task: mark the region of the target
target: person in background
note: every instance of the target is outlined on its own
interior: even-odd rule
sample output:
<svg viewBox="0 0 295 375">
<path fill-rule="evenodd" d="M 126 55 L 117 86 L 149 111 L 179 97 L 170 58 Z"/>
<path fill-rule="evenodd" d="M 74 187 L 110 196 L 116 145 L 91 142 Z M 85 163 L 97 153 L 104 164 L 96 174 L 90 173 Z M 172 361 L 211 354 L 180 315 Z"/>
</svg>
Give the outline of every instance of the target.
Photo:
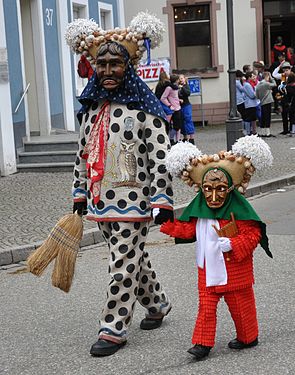
<svg viewBox="0 0 295 375">
<path fill-rule="evenodd" d="M 192 106 L 189 100 L 190 93 L 190 87 L 187 79 L 182 73 L 179 77 L 179 97 L 181 105 L 182 119 L 183 120 L 182 125 L 182 129 L 181 131 L 183 135 L 184 139 L 184 141 L 188 141 L 193 144 L 194 144 L 194 135 L 195 129 L 194 124 L 192 118 Z"/>
<path fill-rule="evenodd" d="M 278 91 L 278 86 L 279 86 L 281 82 L 280 79 L 276 79 L 274 76 L 276 83 L 276 88 L 275 86 L 272 92 L 274 101 L 274 111 L 275 113 L 280 114 L 281 113 L 280 100 L 279 101 L 280 95 Z M 270 70 L 271 74 L 273 73 L 276 68 L 280 65 L 285 62 L 285 54 L 283 53 L 278 55 L 278 60 L 272 63 L 269 70 Z"/>
<path fill-rule="evenodd" d="M 286 46 L 285 46 L 283 42 L 283 38 L 280 36 L 278 36 L 272 49 L 271 54 L 271 62 L 273 63 L 276 61 L 278 61 L 278 56 L 283 53 L 286 57 L 286 58 L 289 62 L 291 58 L 290 50 L 289 52 Z"/>
<path fill-rule="evenodd" d="M 289 130 L 291 136 L 295 136 L 295 73 L 291 72 L 288 77 L 288 79 L 286 87 L 287 94 L 287 98 L 289 105 L 289 116 L 290 126 Z"/>
<path fill-rule="evenodd" d="M 272 90 L 276 85 L 276 83 L 269 72 L 263 72 L 263 80 L 258 83 L 255 90 L 256 96 L 260 101 L 261 109 L 261 137 L 275 137 L 270 133 L 271 118 L 271 107 L 273 102 L 274 102 L 272 94 Z"/>
<path fill-rule="evenodd" d="M 253 134 L 253 135 L 257 134 L 256 123 L 257 117 L 256 108 L 258 104 L 254 89 L 253 88 L 253 82 L 257 81 L 256 80 L 256 75 L 251 71 L 246 73 L 245 78 L 246 76 L 246 81 L 244 84 L 244 88 L 245 100 L 244 104 L 245 106 L 244 125 L 244 129 L 245 135 L 248 135 Z"/>
<path fill-rule="evenodd" d="M 181 107 L 179 98 L 178 94 L 178 90 L 179 76 L 173 73 L 170 77 L 170 85 L 166 87 L 160 99 L 161 103 L 168 107 L 172 111 L 173 111 L 172 115 L 167 115 L 167 121 L 171 123 L 170 134 L 169 134 L 171 145 L 180 141 L 180 133 L 182 124 Z"/>
<path fill-rule="evenodd" d="M 249 64 L 245 64 L 242 69 L 244 74 L 246 74 L 248 72 L 252 71 L 251 66 Z"/>
<path fill-rule="evenodd" d="M 263 75 L 265 68 L 264 62 L 262 61 L 254 61 L 253 64 L 253 70 L 257 78 L 258 83 L 259 82 L 263 79 Z"/>
<path fill-rule="evenodd" d="M 168 73 L 164 71 L 162 71 L 159 76 L 159 80 L 156 86 L 155 91 L 155 95 L 160 101 L 160 99 L 166 88 L 166 87 L 170 85 L 170 78 Z"/>
<path fill-rule="evenodd" d="M 276 80 L 280 80 L 282 83 L 278 86 L 278 90 L 281 96 L 280 98 L 280 102 L 282 110 L 281 113 L 283 125 L 283 129 L 280 133 L 281 135 L 285 135 L 289 134 L 289 105 L 287 95 L 285 88 L 288 81 L 288 76 L 290 75 L 292 67 L 288 61 L 285 61 L 279 65 L 273 72 L 272 75 Z"/>
<path fill-rule="evenodd" d="M 244 121 L 245 111 L 245 103 L 244 84 L 244 74 L 241 70 L 237 70 L 236 73 L 236 95 L 237 109 L 241 116 L 243 121 Z"/>
</svg>

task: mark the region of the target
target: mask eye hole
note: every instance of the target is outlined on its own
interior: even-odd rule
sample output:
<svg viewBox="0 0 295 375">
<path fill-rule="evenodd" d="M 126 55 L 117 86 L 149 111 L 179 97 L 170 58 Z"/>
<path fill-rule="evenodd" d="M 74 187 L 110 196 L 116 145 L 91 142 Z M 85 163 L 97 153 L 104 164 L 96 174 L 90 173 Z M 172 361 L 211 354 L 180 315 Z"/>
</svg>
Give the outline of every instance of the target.
<svg viewBox="0 0 295 375">
<path fill-rule="evenodd" d="M 211 192 L 212 191 L 212 187 L 210 186 L 204 186 L 203 189 L 205 192 Z"/>
</svg>

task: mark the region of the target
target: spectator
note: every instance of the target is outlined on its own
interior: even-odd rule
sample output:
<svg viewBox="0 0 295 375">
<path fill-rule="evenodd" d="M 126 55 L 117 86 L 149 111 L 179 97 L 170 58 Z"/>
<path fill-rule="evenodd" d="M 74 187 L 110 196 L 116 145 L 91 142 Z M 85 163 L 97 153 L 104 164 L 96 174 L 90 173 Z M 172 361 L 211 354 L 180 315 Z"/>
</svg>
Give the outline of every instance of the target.
<svg viewBox="0 0 295 375">
<path fill-rule="evenodd" d="M 242 69 L 243 69 L 243 73 L 247 74 L 245 73 L 252 71 L 251 66 L 249 64 L 245 64 L 247 65 L 244 65 Z"/>
<path fill-rule="evenodd" d="M 187 78 L 182 74 L 179 77 L 179 97 L 181 105 L 182 119 L 183 120 L 182 125 L 182 133 L 185 141 L 189 141 L 190 143 L 194 144 L 194 135 L 195 129 L 194 124 L 192 118 L 192 106 L 189 100 L 189 97 L 191 93 Z"/>
<path fill-rule="evenodd" d="M 278 91 L 278 87 L 281 82 L 280 79 L 276 79 L 274 76 L 276 83 L 276 88 L 275 86 L 272 92 L 274 101 L 274 112 L 278 114 L 282 113 L 281 112 L 280 102 L 278 98 L 280 97 L 280 95 Z M 270 72 L 273 73 L 276 68 L 281 64 L 285 62 L 285 53 L 284 55 L 283 53 L 278 56 L 278 61 L 275 61 L 270 67 Z"/>
<path fill-rule="evenodd" d="M 291 72 L 288 77 L 288 79 L 286 87 L 288 104 L 289 104 L 289 114 L 290 126 L 290 130 L 289 128 L 290 135 L 295 136 L 295 74 Z"/>
<path fill-rule="evenodd" d="M 271 55 L 271 62 L 273 63 L 276 61 L 278 61 L 278 56 L 283 53 L 284 53 L 288 61 L 291 57 L 290 53 L 287 48 L 284 44 L 283 42 L 283 38 L 280 36 L 278 36 L 272 50 Z"/>
<path fill-rule="evenodd" d="M 256 125 L 257 113 L 256 115 L 257 100 L 251 81 L 256 81 L 256 77 L 252 70 L 251 72 L 247 72 L 245 76 L 246 78 L 246 82 L 244 83 L 245 105 L 245 114 L 244 127 L 244 131 L 246 135 L 255 134 L 253 135 L 257 134 Z"/>
<path fill-rule="evenodd" d="M 264 62 L 262 61 L 254 61 L 253 64 L 253 70 L 257 77 L 257 81 L 259 82 L 263 79 L 263 75 L 265 67 Z"/>
<path fill-rule="evenodd" d="M 167 121 L 172 123 L 172 128 L 170 128 L 170 140 L 171 144 L 173 144 L 180 141 L 180 132 L 182 123 L 181 112 L 181 107 L 178 95 L 178 90 L 179 76 L 173 73 L 170 77 L 170 85 L 166 87 L 160 99 L 162 103 L 166 106 L 172 111 L 172 115 L 167 115 Z"/>
<path fill-rule="evenodd" d="M 245 103 L 244 105 L 245 100 L 244 87 L 243 88 L 244 82 L 244 74 L 242 71 L 238 70 L 236 72 L 236 95 L 237 109 L 241 116 L 244 122 L 245 110 Z"/>
<path fill-rule="evenodd" d="M 159 76 L 159 80 L 157 85 L 155 89 L 155 96 L 159 99 L 160 99 L 166 88 L 166 87 L 170 85 L 170 78 L 168 73 L 164 71 L 162 71 Z"/>
<path fill-rule="evenodd" d="M 273 137 L 270 131 L 271 119 L 271 106 L 274 101 L 272 95 L 272 90 L 276 85 L 276 83 L 269 72 L 263 72 L 263 80 L 257 85 L 255 90 L 256 96 L 260 101 L 261 109 L 261 137 Z"/>
</svg>

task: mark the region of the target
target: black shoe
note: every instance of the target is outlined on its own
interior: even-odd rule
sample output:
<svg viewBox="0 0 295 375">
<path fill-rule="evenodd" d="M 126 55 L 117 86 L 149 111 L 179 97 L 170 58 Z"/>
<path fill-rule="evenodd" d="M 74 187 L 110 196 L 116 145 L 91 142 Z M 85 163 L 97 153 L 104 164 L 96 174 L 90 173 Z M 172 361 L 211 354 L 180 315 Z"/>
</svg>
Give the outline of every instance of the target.
<svg viewBox="0 0 295 375">
<path fill-rule="evenodd" d="M 98 339 L 98 341 L 92 345 L 91 349 L 90 350 L 90 354 L 93 356 L 108 356 L 113 354 L 126 344 L 126 341 L 125 341 L 121 343 L 116 343 L 102 339 Z"/>
<path fill-rule="evenodd" d="M 228 343 L 228 347 L 231 349 L 236 349 L 241 350 L 247 348 L 253 347 L 257 345 L 258 345 L 258 338 L 255 339 L 255 340 L 247 344 L 246 344 L 242 342 L 237 339 L 235 339 L 231 341 Z"/>
<path fill-rule="evenodd" d="M 141 321 L 140 325 L 140 329 L 145 330 L 151 330 L 159 328 L 162 324 L 163 318 L 165 317 L 158 319 L 145 318 Z"/>
<path fill-rule="evenodd" d="M 289 133 L 290 132 L 283 131 L 278 134 L 285 135 Z"/>
<path fill-rule="evenodd" d="M 200 360 L 204 358 L 209 355 L 209 353 L 211 349 L 211 347 L 200 345 L 196 344 L 196 345 L 189 349 L 188 352 L 189 353 L 195 356 L 197 360 Z"/>
</svg>

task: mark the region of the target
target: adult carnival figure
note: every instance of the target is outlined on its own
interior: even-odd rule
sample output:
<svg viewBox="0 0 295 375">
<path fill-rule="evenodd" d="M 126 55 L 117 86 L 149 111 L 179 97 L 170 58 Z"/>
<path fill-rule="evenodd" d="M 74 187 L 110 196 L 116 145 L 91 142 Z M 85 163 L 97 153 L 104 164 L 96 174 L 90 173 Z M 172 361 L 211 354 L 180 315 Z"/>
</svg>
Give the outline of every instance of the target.
<svg viewBox="0 0 295 375">
<path fill-rule="evenodd" d="M 188 350 L 198 361 L 208 355 L 215 342 L 216 316 L 218 302 L 223 296 L 229 308 L 237 333 L 236 338 L 229 342 L 228 346 L 232 349 L 243 349 L 258 345 L 258 326 L 253 287 L 254 280 L 253 269 L 253 253 L 259 242 L 270 257 L 266 227 L 243 195 L 250 179 L 256 169 L 262 169 L 272 164 L 272 156 L 268 145 L 261 139 L 256 136 L 245 136 L 237 141 L 230 152 L 222 151 L 214 155 L 203 155 L 195 146 L 185 143 L 173 146 L 167 158 L 167 169 L 174 175 L 182 174 L 182 179 L 191 186 L 195 185 L 199 191 L 194 199 L 188 206 L 178 220 L 162 224 L 161 231 L 181 241 L 196 241 L 196 261 L 198 268 L 199 309 L 192 338 L 193 347 Z"/>
<path fill-rule="evenodd" d="M 67 42 L 77 54 L 87 50 L 96 67 L 96 72 L 87 85 L 79 99 L 83 106 L 78 117 L 81 125 L 80 130 L 79 144 L 74 171 L 73 192 L 74 206 L 73 210 L 86 215 L 86 219 L 97 222 L 109 249 L 109 282 L 107 290 L 107 298 L 100 319 L 100 326 L 98 340 L 91 348 L 90 353 L 94 356 L 105 356 L 113 354 L 126 343 L 128 329 L 131 323 L 136 299 L 146 310 L 146 317 L 141 322 L 140 328 L 147 330 L 158 328 L 172 307 L 167 295 L 157 278 L 148 254 L 144 249 L 152 217 L 157 225 L 169 219 L 173 220 L 171 177 L 167 171 L 164 163 L 169 145 L 169 140 L 165 131 L 165 115 L 158 100 L 149 88 L 136 74 L 135 67 L 146 49 L 149 57 L 150 48 L 157 46 L 161 40 L 163 29 L 162 23 L 149 13 L 140 13 L 132 20 L 128 29 L 101 30 L 95 22 L 79 19 L 69 25 L 66 35 Z"/>
</svg>

